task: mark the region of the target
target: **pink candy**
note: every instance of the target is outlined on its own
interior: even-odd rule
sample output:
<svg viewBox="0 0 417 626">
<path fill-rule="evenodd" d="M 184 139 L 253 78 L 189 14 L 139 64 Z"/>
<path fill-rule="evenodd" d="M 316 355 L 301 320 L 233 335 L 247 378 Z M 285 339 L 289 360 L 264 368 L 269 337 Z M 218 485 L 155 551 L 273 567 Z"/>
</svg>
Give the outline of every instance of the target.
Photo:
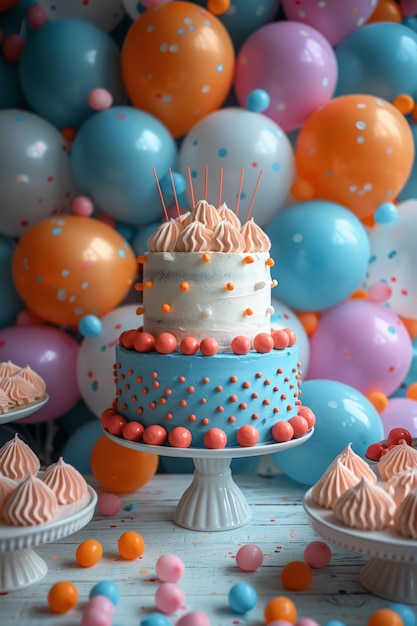
<svg viewBox="0 0 417 626">
<path fill-rule="evenodd" d="M 305 549 L 303 554 L 305 562 L 312 568 L 322 568 L 326 566 L 330 561 L 332 555 L 330 547 L 325 543 L 321 541 L 313 541 L 307 545 Z"/>
<path fill-rule="evenodd" d="M 156 563 L 155 570 L 157 576 L 161 582 L 166 582 L 175 583 L 183 576 L 184 572 L 184 565 L 181 559 L 175 555 L 171 554 L 167 554 L 160 557 Z"/>
<path fill-rule="evenodd" d="M 263 555 L 262 551 L 259 547 L 254 544 L 246 544 L 239 549 L 236 555 L 236 562 L 238 566 L 242 571 L 251 572 L 255 571 L 262 565 L 263 561 Z"/>
<path fill-rule="evenodd" d="M 181 587 L 175 583 L 167 582 L 163 582 L 157 589 L 155 593 L 155 603 L 159 611 L 163 613 L 170 614 L 174 613 L 183 606 L 184 598 L 184 593 Z"/>
<path fill-rule="evenodd" d="M 176 622 L 176 626 L 210 626 L 210 621 L 208 617 L 205 613 L 198 611 L 193 611 L 183 616 Z"/>
<path fill-rule="evenodd" d="M 114 494 L 104 492 L 99 495 L 98 499 L 97 508 L 100 514 L 107 516 L 112 516 L 121 510 L 122 504 L 120 498 Z"/>
<path fill-rule="evenodd" d="M 105 596 L 97 595 L 90 599 L 84 609 L 81 622 L 81 626 L 111 626 L 115 612 L 115 608 L 113 602 Z"/>
</svg>

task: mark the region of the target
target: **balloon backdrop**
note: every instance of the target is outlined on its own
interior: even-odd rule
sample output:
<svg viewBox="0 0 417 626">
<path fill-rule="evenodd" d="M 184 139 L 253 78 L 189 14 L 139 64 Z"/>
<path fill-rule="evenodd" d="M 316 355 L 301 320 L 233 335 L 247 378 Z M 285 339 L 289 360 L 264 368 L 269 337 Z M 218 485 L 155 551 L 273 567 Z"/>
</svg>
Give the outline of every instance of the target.
<svg viewBox="0 0 417 626">
<path fill-rule="evenodd" d="M 358 94 L 363 93 L 381 97 L 390 102 L 397 96 L 405 93 L 417 98 L 417 33 L 402 24 L 390 22 L 376 22 L 362 27 L 345 39 L 336 49 L 336 56 L 339 69 L 339 75 L 335 95 Z"/>
<path fill-rule="evenodd" d="M 341 205 L 331 202 L 315 200 L 292 205 L 279 212 L 269 223 L 265 229 L 272 242 L 271 255 L 276 263 L 271 269 L 272 276 L 279 281 L 273 293 L 289 306 L 299 311 L 319 311 L 338 304 L 350 296 L 365 277 L 369 256 L 369 241 L 365 228 L 353 213 Z"/>
<path fill-rule="evenodd" d="M 125 38 L 122 49 L 122 71 L 127 92 L 133 105 L 154 115 L 166 125 L 175 138 L 182 137 L 200 119 L 221 106 L 227 98 L 232 85 L 235 60 L 233 44 L 226 29 L 217 17 L 189 2 L 177 1 L 151 7 L 132 24 Z"/>
<path fill-rule="evenodd" d="M 337 64 L 334 50 L 325 37 L 314 28 L 290 21 L 278 21 L 261 27 L 248 37 L 240 49 L 237 57 L 234 89 L 240 105 L 245 108 L 248 95 L 255 89 L 264 89 L 268 94 L 271 102 L 264 113 L 278 124 L 284 131 L 289 132 L 301 126 L 309 115 L 332 98 L 337 83 Z"/>
<path fill-rule="evenodd" d="M 416 245 L 417 229 L 417 200 L 409 200 L 398 205 L 397 210 L 398 220 L 388 224 L 377 224 L 369 231 L 370 251 L 369 267 L 364 284 L 365 288 L 370 289 L 376 285 L 382 285 L 386 291 L 386 304 L 394 310 L 398 315 L 409 318 L 417 318 L 417 283 L 415 277 L 415 269 L 417 265 L 417 249 Z"/>
<path fill-rule="evenodd" d="M 293 151 L 287 136 L 276 123 L 261 113 L 257 113 L 234 107 L 230 107 L 212 113 L 195 125 L 182 142 L 179 153 L 180 171 L 186 178 L 188 166 L 191 170 L 193 190 L 196 198 L 203 198 L 205 187 L 205 168 L 209 167 L 208 196 L 210 202 L 217 203 L 219 198 L 219 172 L 223 168 L 222 199 L 234 210 L 237 204 L 242 221 L 246 218 L 255 189 L 260 170 L 263 172 L 253 209 L 253 216 L 258 225 L 265 225 L 288 200 L 289 191 L 294 175 L 294 164 Z M 242 168 L 244 168 L 243 184 L 239 204 L 237 200 Z M 189 198 L 189 188 L 187 192 Z"/>
<path fill-rule="evenodd" d="M 311 408 L 316 416 L 315 430 L 311 438 L 301 446 L 285 451 L 271 455 L 276 464 L 287 476 L 300 483 L 311 486 L 320 478 L 328 466 L 341 451 L 351 442 L 353 451 L 364 458 L 368 445 L 383 439 L 383 429 L 381 420 L 379 415 L 374 407 L 363 394 L 348 385 L 333 380 L 308 380 L 303 383 L 302 392 L 302 403 Z"/>
<path fill-rule="evenodd" d="M 102 435 L 95 443 L 92 450 L 90 460 L 92 472 L 96 479 L 107 489 L 112 492 L 125 493 L 133 492 L 141 487 L 151 479 L 157 470 L 159 458 L 158 455 L 142 452 L 127 448 L 109 439 L 106 435 Z"/>
<path fill-rule="evenodd" d="M 88 95 L 93 88 L 104 88 L 112 94 L 115 104 L 125 104 L 126 94 L 122 78 L 120 64 L 120 52 L 116 44 L 109 35 L 93 24 L 82 19 L 62 19 L 56 21 L 48 22 L 29 36 L 20 61 L 20 79 L 23 92 L 31 108 L 60 129 L 68 127 L 77 128 L 91 116 L 93 112 L 87 101 Z M 54 62 L 49 62 L 52 57 Z"/>
<path fill-rule="evenodd" d="M 76 192 L 69 159 L 69 146 L 55 127 L 47 121 L 35 114 L 27 111 L 15 109 L 0 110 L 0 134 L 2 138 L 0 145 L 0 207 L 0 234 L 19 237 L 36 223 L 52 215 L 59 215 L 69 211 L 71 201 Z"/>
<path fill-rule="evenodd" d="M 391 429 L 401 427 L 409 431 L 413 437 L 417 437 L 417 401 L 406 398 L 390 398 L 385 409 L 381 411 L 380 416 L 384 432 L 384 437 L 387 437 Z"/>
<path fill-rule="evenodd" d="M 414 144 L 409 125 L 403 115 L 387 101 L 368 95 L 355 94 L 335 98 L 313 113 L 303 125 L 297 137 L 295 152 L 296 165 L 299 179 L 311 187 L 310 196 L 340 203 L 350 209 L 361 219 L 371 216 L 380 204 L 394 200 L 406 182 L 413 166 Z"/>
<path fill-rule="evenodd" d="M 80 394 L 76 374 L 76 366 L 79 349 L 77 341 L 70 335 L 62 329 L 44 325 L 45 326 L 28 326 L 24 327 L 12 326 L 0 329 L 0 361 L 6 361 L 10 360 L 21 367 L 28 365 L 44 379 L 49 399 L 46 405 L 34 414 L 19 421 L 26 423 L 46 422 L 62 416 L 80 401 Z"/>
<path fill-rule="evenodd" d="M 71 0 L 37 0 L 37 4 L 44 10 L 49 20 L 53 21 L 65 18 L 75 18 L 85 20 L 94 24 L 104 31 L 112 31 L 123 17 L 124 13 L 124 8 L 121 0 L 91 0 L 80 2 L 74 2 Z"/>
<path fill-rule="evenodd" d="M 271 302 L 275 312 L 271 315 L 271 327 L 275 329 L 291 328 L 296 333 L 296 341 L 299 352 L 298 358 L 301 363 L 301 374 L 302 378 L 305 378 L 307 374 L 309 365 L 310 351 L 309 338 L 299 318 L 295 312 L 280 300 L 272 295 Z"/>
<path fill-rule="evenodd" d="M 17 243 L 13 259 L 13 278 L 18 293 L 29 308 L 43 319 L 56 324 L 77 328 L 81 318 L 89 314 L 100 317 L 120 304 L 132 285 L 137 271 L 137 262 L 133 251 L 119 233 L 101 221 L 71 215 L 60 218 L 53 218 L 40 222 L 31 228 Z"/>
<path fill-rule="evenodd" d="M 18 313 L 24 309 L 24 304 L 16 290 L 12 277 L 12 260 L 16 245 L 13 239 L 0 235 L 0 292 L 2 295 L 2 303 L 0 309 L 0 328 L 13 325 L 16 321 Z"/>
<path fill-rule="evenodd" d="M 352 299 L 344 302 L 323 313 L 320 317 L 316 330 L 310 338 L 310 362 L 308 375 L 309 379 L 326 378 L 348 384 L 366 395 L 372 392 L 378 391 L 390 396 L 402 382 L 410 367 L 412 356 L 412 348 L 410 336 L 400 319 L 389 309 L 377 303 L 362 299 Z"/>
<path fill-rule="evenodd" d="M 152 115 L 128 106 L 113 108 L 97 113 L 84 124 L 77 134 L 72 149 L 71 163 L 74 176 L 80 192 L 90 196 L 94 202 L 96 208 L 123 222 L 139 225 L 155 221 L 162 216 L 162 207 L 152 169 L 154 167 L 160 179 L 168 175 L 169 168 L 176 170 L 177 158 L 177 147 L 172 136 L 163 124 Z"/>
<path fill-rule="evenodd" d="M 65 462 L 69 463 L 75 467 L 78 471 L 85 475 L 92 475 L 92 471 L 90 459 L 94 446 L 103 435 L 102 428 L 99 421 L 95 419 L 84 424 L 72 433 L 65 443 L 62 452 L 62 456 Z"/>
<path fill-rule="evenodd" d="M 362 27 L 372 14 L 374 10 L 378 0 L 344 0 L 341 2 L 317 2 L 317 0 L 282 0 L 282 7 L 285 14 L 288 19 L 304 23 L 317 29 L 333 46 L 341 42 L 349 35 Z"/>
<path fill-rule="evenodd" d="M 115 397 L 115 391 L 113 371 L 115 360 L 115 347 L 122 331 L 137 328 L 142 324 L 143 316 L 136 314 L 137 304 L 129 304 L 114 309 L 103 316 L 101 320 L 102 324 L 102 332 L 97 336 L 84 339 L 81 344 L 77 364 L 77 377 L 79 386 L 83 399 L 92 412 L 99 418 L 104 409 L 111 405 Z"/>
</svg>

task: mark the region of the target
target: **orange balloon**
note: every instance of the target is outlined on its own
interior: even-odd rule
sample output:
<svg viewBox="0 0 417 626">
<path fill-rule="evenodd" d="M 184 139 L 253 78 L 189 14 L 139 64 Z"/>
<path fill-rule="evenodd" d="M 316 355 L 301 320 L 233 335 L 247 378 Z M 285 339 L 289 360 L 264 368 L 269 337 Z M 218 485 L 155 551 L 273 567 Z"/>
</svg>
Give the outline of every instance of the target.
<svg viewBox="0 0 417 626">
<path fill-rule="evenodd" d="M 159 459 L 158 455 L 143 452 L 127 448 L 109 439 L 106 435 L 102 435 L 96 442 L 91 452 L 90 463 L 93 475 L 106 489 L 112 492 L 127 493 L 135 491 L 148 482 L 155 475 L 158 465 Z"/>
<path fill-rule="evenodd" d="M 28 308 L 41 318 L 55 324 L 76 328 L 81 318 L 88 314 L 100 317 L 120 304 L 135 280 L 137 269 L 136 257 L 132 248 L 117 231 L 101 221 L 75 216 L 64 216 L 57 218 L 49 218 L 37 223 L 23 235 L 16 245 L 12 265 L 13 278 L 16 289 Z"/>
<path fill-rule="evenodd" d="M 368 19 L 366 23 L 383 22 L 401 23 L 403 18 L 400 8 L 399 4 L 394 0 L 378 0 L 377 6 L 374 11 Z"/>
<path fill-rule="evenodd" d="M 335 98 L 313 113 L 301 127 L 295 146 L 295 158 L 298 178 L 311 186 L 315 198 L 336 202 L 351 210 L 361 219 L 371 216 L 382 203 L 393 202 L 405 184 L 412 169 L 414 158 L 414 146 L 413 137 L 407 120 L 392 104 L 376 96 L 352 94 Z"/>
<path fill-rule="evenodd" d="M 131 26 L 124 40 L 121 56 L 122 72 L 126 90 L 133 105 L 153 115 L 166 125 L 175 138 L 181 137 L 204 116 L 220 108 L 228 96 L 232 86 L 235 58 L 233 43 L 227 30 L 219 19 L 205 9 L 190 2 L 176 1 L 150 7 Z"/>
</svg>

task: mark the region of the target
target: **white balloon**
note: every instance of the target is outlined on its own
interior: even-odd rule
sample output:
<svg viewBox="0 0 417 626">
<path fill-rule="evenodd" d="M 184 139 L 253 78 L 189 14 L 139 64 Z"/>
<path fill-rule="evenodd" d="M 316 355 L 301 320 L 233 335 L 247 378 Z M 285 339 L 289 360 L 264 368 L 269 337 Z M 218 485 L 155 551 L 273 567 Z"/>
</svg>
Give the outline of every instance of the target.
<svg viewBox="0 0 417 626">
<path fill-rule="evenodd" d="M 52 21 L 65 18 L 83 19 L 95 24 L 104 31 L 109 32 L 119 23 L 125 14 L 125 10 L 121 0 L 89 0 L 89 2 L 74 2 L 74 0 L 37 0 L 37 4 L 43 8 L 47 15 L 48 19 Z"/>
<path fill-rule="evenodd" d="M 137 304 L 128 304 L 116 308 L 102 317 L 102 331 L 99 336 L 84 339 L 80 346 L 77 364 L 77 376 L 79 388 L 83 399 L 90 410 L 99 418 L 104 410 L 112 405 L 116 391 L 113 374 L 113 367 L 116 361 L 115 350 L 120 335 L 123 331 L 141 327 L 144 316 L 136 314 Z"/>
<path fill-rule="evenodd" d="M 384 305 L 390 307 L 398 315 L 406 318 L 417 319 L 417 282 L 416 278 L 417 258 L 417 200 L 408 200 L 397 205 L 398 220 L 387 224 L 377 224 L 369 230 L 370 256 L 367 275 L 363 286 L 369 291 L 371 298 L 374 290 L 385 291 Z"/>
<path fill-rule="evenodd" d="M 179 154 L 180 173 L 187 178 L 188 167 L 191 171 L 195 200 L 203 198 L 206 185 L 205 171 L 208 171 L 207 200 L 213 204 L 217 204 L 219 196 L 220 170 L 223 169 L 223 175 L 221 199 L 233 210 L 237 206 L 242 169 L 244 167 L 242 191 L 238 206 L 240 218 L 244 221 L 247 217 L 261 169 L 262 174 L 253 205 L 253 210 L 251 214 L 258 225 L 265 226 L 279 210 L 289 203 L 290 188 L 294 178 L 294 155 L 292 146 L 287 135 L 274 121 L 262 114 L 235 107 L 221 109 L 203 118 L 186 135 L 180 147 Z M 190 189 L 186 191 L 190 198 Z"/>
<path fill-rule="evenodd" d="M 271 301 L 274 311 L 271 317 L 271 327 L 274 329 L 291 328 L 296 333 L 296 341 L 299 351 L 299 361 L 301 362 L 302 378 L 305 379 L 308 371 L 310 356 L 310 344 L 309 339 L 304 327 L 295 312 L 281 301 L 273 297 Z"/>
</svg>

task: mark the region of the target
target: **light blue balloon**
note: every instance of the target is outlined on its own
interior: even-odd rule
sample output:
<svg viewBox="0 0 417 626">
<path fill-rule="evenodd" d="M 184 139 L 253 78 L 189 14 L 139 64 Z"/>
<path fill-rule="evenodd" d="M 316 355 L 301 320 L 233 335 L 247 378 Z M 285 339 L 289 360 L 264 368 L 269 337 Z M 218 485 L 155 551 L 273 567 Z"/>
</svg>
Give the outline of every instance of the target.
<svg viewBox="0 0 417 626">
<path fill-rule="evenodd" d="M 350 35 L 335 48 L 339 72 L 335 96 L 362 93 L 378 96 L 391 103 L 399 94 L 409 94 L 415 99 L 417 95 L 417 33 L 404 25 L 391 22 L 377 22 L 363 26 Z"/>
<path fill-rule="evenodd" d="M 330 464 L 346 447 L 350 442 L 354 452 L 363 458 L 369 445 L 383 439 L 383 426 L 379 415 L 375 408 L 365 396 L 352 387 L 336 381 L 319 379 L 303 382 L 301 399 L 304 406 L 308 407 L 315 413 L 316 421 L 314 433 L 309 440 L 299 446 L 287 451 L 273 454 L 272 458 L 277 465 L 287 476 L 300 483 L 311 486 L 319 479 Z"/>
<path fill-rule="evenodd" d="M 248 37 L 256 30 L 265 24 L 274 20 L 277 14 L 280 2 L 277 0 L 231 0 L 230 8 L 224 13 L 217 16 L 226 28 L 233 42 L 236 52 Z M 206 7 L 206 0 L 194 0 L 194 3 Z"/>
<path fill-rule="evenodd" d="M 170 168 L 175 170 L 178 156 L 176 142 L 166 127 L 155 117 L 141 110 L 127 106 L 111 108 L 95 114 L 82 125 L 75 138 L 72 148 L 71 160 L 73 175 L 81 193 L 89 196 L 96 207 L 112 216 L 117 220 L 138 226 L 163 219 L 163 210 L 152 168 L 155 168 L 158 178 L 165 176 Z"/>
<path fill-rule="evenodd" d="M 74 432 L 63 447 L 62 454 L 64 461 L 72 465 L 81 473 L 85 475 L 92 474 L 90 459 L 92 450 L 96 442 L 103 434 L 99 419 L 93 421 L 89 421 Z"/>
<path fill-rule="evenodd" d="M 24 94 L 32 109 L 60 129 L 67 127 L 78 128 L 95 112 L 88 104 L 87 99 L 91 89 L 100 88 L 108 90 L 112 95 L 114 104 L 123 104 L 128 102 L 121 72 L 120 51 L 112 37 L 93 23 L 79 19 L 62 19 L 48 22 L 29 36 L 19 63 L 21 86 Z"/>
<path fill-rule="evenodd" d="M 0 328 L 15 325 L 18 313 L 25 309 L 25 305 L 21 299 L 14 285 L 12 274 L 12 261 L 14 252 L 16 245 L 13 239 L 0 234 L 0 290 L 1 296 L 0 319 Z"/>
<path fill-rule="evenodd" d="M 343 301 L 355 291 L 367 273 L 370 246 L 367 232 L 358 218 L 350 211 L 341 205 L 331 202 L 316 200 L 293 205 L 278 212 L 265 229 L 272 242 L 271 255 L 276 263 L 270 273 L 279 282 L 274 291 L 274 296 L 297 311 L 319 311 L 333 306 Z"/>
</svg>

